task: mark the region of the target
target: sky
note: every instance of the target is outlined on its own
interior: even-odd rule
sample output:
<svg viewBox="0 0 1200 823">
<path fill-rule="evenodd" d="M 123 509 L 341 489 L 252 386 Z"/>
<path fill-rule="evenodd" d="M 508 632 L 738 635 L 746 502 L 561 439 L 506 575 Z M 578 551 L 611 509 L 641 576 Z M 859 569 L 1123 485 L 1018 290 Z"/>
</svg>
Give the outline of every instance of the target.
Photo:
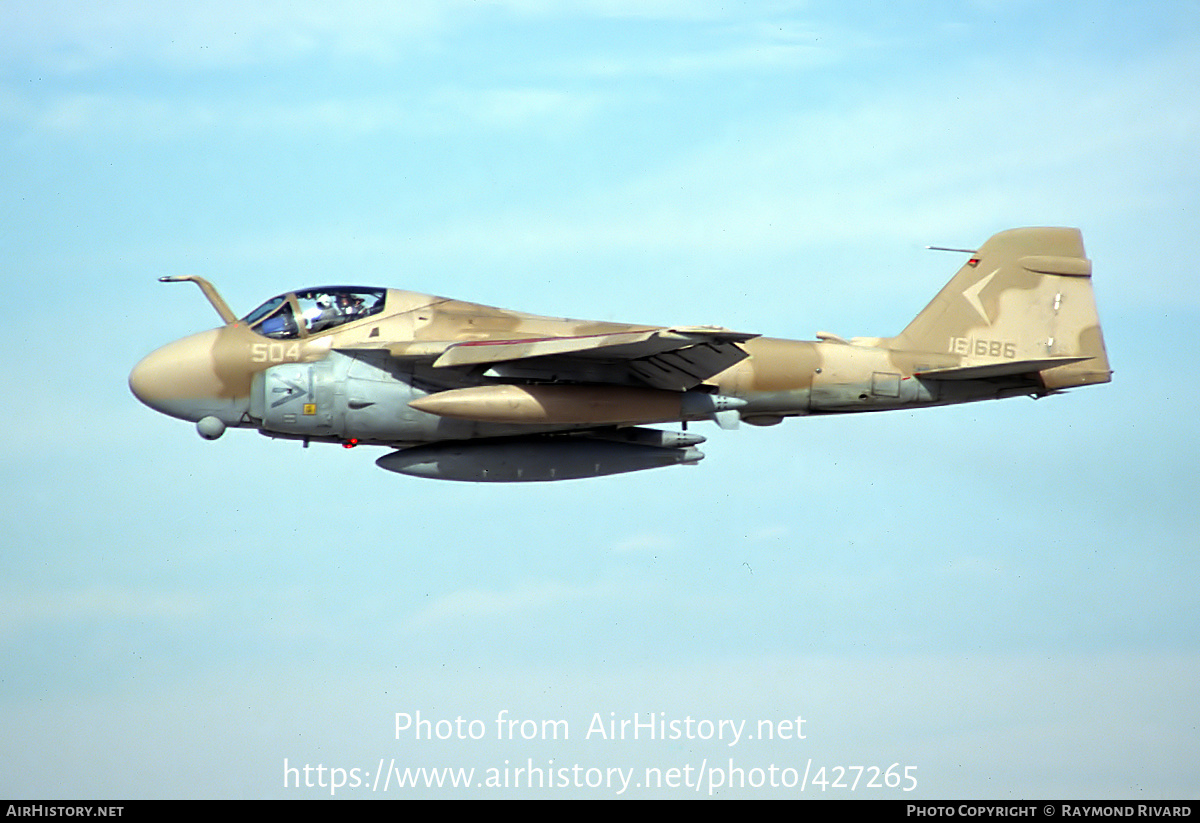
<svg viewBox="0 0 1200 823">
<path fill-rule="evenodd" d="M 9 306 L 8 436 L 0 447 L 5 503 L 0 512 L 0 797 L 93 798 L 1197 798 L 1200 754 L 1200 516 L 1196 509 L 1200 390 L 1188 364 L 1200 312 L 1200 285 L 1191 258 L 1200 203 L 1200 4 L 1088 2 L 704 2 L 661 0 L 330 3 L 9 2 L 0 11 L 0 290 Z M 925 245 L 975 248 L 994 232 L 1028 224 L 1082 228 L 1114 380 L 1046 399 L 789 421 L 775 428 L 694 426 L 709 438 L 701 465 L 550 484 L 467 484 L 420 480 L 379 471 L 371 449 L 308 448 L 236 430 L 213 442 L 137 403 L 127 373 L 149 350 L 221 322 L 194 286 L 158 284 L 160 275 L 203 275 L 240 315 L 282 290 L 332 283 L 395 287 L 547 315 L 658 324 L 711 324 L 778 337 L 895 335 L 960 265 Z"/>
</svg>

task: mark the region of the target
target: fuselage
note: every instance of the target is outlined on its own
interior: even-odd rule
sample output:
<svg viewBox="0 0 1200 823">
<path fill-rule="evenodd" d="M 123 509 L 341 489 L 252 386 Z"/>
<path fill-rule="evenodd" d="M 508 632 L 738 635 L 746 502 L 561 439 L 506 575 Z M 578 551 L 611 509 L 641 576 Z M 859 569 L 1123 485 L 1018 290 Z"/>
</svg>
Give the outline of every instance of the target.
<svg viewBox="0 0 1200 823">
<path fill-rule="evenodd" d="M 701 436 L 685 430 L 688 422 L 710 420 L 727 429 L 741 422 L 769 426 L 789 417 L 887 410 L 1046 394 L 1112 379 L 1092 291 L 1091 266 L 1076 228 L 1023 228 L 997 233 L 978 249 L 924 309 L 893 338 L 843 338 L 820 332 L 815 341 L 768 338 L 710 326 L 665 327 L 544 317 L 407 291 L 349 286 L 311 288 L 278 294 L 239 320 L 202 277 L 167 277 L 197 283 L 225 324 L 161 347 L 137 364 L 128 381 L 139 400 L 162 413 L 192 422 L 205 439 L 218 438 L 227 427 L 248 427 L 277 438 L 399 448 L 375 462 L 385 469 L 423 477 L 501 482 L 582 478 L 699 461 Z M 683 433 L 642 427 L 683 422 Z"/>
<path fill-rule="evenodd" d="M 343 442 L 406 444 L 563 431 L 604 425 L 685 422 L 732 410 L 745 422 L 767 426 L 792 416 L 892 409 L 1000 396 L 1012 387 L 997 384 L 961 386 L 948 395 L 944 386 L 914 377 L 914 371 L 954 362 L 953 356 L 894 351 L 873 338 L 870 343 L 753 338 L 740 344 L 749 356 L 684 393 L 576 379 L 557 381 L 553 390 L 542 380 L 516 381 L 485 370 L 438 370 L 429 360 L 450 341 L 571 337 L 656 329 L 660 327 L 542 317 L 397 290 L 387 290 L 376 312 L 322 329 L 305 319 L 295 291 L 266 303 L 290 308 L 291 325 L 270 322 L 279 315 L 260 309 L 243 319 L 169 343 L 141 360 L 130 375 L 130 388 L 143 403 L 167 415 L 195 422 L 212 417 L 231 427 L 251 427 L 276 436 Z M 456 390 L 474 395 L 452 409 L 443 398 Z M 513 406 L 512 385 L 531 387 L 519 399 L 527 408 Z M 440 413 L 424 412 L 432 395 L 439 395 Z M 706 398 L 733 398 L 720 408 Z M 516 409 L 504 417 L 505 405 Z"/>
</svg>

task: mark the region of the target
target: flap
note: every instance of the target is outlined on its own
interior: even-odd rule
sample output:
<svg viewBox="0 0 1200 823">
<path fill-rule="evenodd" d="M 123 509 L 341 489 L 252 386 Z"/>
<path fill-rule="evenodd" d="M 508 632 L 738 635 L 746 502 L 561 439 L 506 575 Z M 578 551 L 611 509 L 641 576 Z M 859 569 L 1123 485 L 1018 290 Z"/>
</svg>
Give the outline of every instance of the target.
<svg viewBox="0 0 1200 823">
<path fill-rule="evenodd" d="M 485 364 L 518 363 L 526 373 L 543 369 L 556 380 L 571 379 L 572 362 L 578 368 L 581 383 L 595 380 L 594 372 L 582 369 L 587 364 L 605 364 L 618 367 L 638 382 L 658 388 L 680 391 L 693 387 L 746 358 L 748 354 L 737 344 L 757 336 L 714 327 L 678 327 L 669 329 L 646 329 L 593 335 L 465 341 L 447 345 L 432 365 L 439 368 Z M 407 345 L 403 354 L 393 351 L 401 356 L 416 356 Z M 417 344 L 423 353 L 433 344 Z"/>
</svg>

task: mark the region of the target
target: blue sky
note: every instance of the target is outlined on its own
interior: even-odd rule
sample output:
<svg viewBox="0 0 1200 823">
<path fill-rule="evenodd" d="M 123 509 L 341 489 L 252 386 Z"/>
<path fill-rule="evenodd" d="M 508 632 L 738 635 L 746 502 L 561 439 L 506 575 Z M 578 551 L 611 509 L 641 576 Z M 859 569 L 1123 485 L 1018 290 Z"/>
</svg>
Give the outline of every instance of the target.
<svg viewBox="0 0 1200 823">
<path fill-rule="evenodd" d="M 1200 8 L 1197 4 L 741 2 L 488 2 L 187 4 L 7 2 L 0 32 L 1 283 L 10 311 L 9 436 L 0 452 L 7 485 L 0 591 L 2 795 L 34 797 L 325 797 L 330 787 L 284 788 L 285 763 L 377 772 L 380 763 L 432 767 L 685 768 L 916 767 L 917 791 L 828 789 L 826 796 L 1195 798 L 1200 655 L 1195 466 L 1200 446 L 1189 346 L 1200 318 L 1200 290 L 1192 261 L 1200 177 Z M 129 368 L 152 348 L 218 322 L 194 287 L 157 284 L 164 273 L 209 277 L 239 314 L 286 289 L 329 282 L 392 286 L 551 315 L 657 323 L 711 323 L 774 336 L 893 335 L 938 291 L 959 262 L 924 245 L 976 246 L 994 232 L 1018 225 L 1079 225 L 1090 256 L 1115 382 L 1047 399 L 709 430 L 703 464 L 588 481 L 506 487 L 420 481 L 378 471 L 370 451 L 308 448 L 236 431 L 213 443 L 137 404 L 125 386 Z M 806 722 L 804 740 L 603 740 L 585 735 L 593 717 Z M 394 731 L 396 713 L 487 722 L 485 740 L 420 740 Z M 610 785 L 542 789 L 392 789 L 386 796 L 616 796 Z M 570 740 L 496 740 L 494 719 L 567 720 Z M 798 796 L 795 788 L 721 786 L 718 796 Z M 693 790 L 640 787 L 624 796 L 691 796 Z M 346 786 L 337 797 L 380 796 Z"/>
</svg>

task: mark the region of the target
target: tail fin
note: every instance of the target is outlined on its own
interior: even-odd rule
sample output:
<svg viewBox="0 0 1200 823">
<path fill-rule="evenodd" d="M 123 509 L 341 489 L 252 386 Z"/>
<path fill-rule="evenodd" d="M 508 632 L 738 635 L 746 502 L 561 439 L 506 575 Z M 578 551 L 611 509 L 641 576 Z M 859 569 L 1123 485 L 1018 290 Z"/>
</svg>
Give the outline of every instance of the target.
<svg viewBox="0 0 1200 823">
<path fill-rule="evenodd" d="M 1019 228 L 995 234 L 970 259 L 922 312 L 889 344 L 892 349 L 956 355 L 961 359 L 956 367 L 929 370 L 923 374 L 931 378 L 964 379 L 1038 373 L 1048 390 L 1110 381 L 1110 370 L 1092 291 L 1091 261 L 1086 258 L 1080 231 L 1072 228 Z"/>
</svg>

